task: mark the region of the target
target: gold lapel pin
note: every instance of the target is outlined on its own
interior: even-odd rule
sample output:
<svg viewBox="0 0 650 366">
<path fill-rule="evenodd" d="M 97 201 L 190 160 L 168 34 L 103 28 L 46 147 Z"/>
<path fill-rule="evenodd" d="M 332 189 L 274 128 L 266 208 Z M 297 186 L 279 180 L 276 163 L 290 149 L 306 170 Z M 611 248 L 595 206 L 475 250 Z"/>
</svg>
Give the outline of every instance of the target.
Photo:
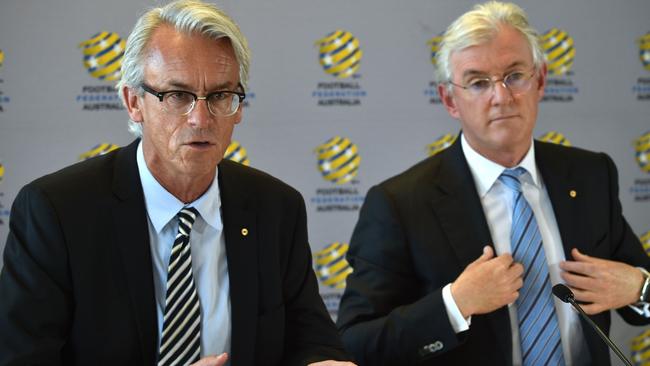
<svg viewBox="0 0 650 366">
<path fill-rule="evenodd" d="M 241 235 L 243 236 L 247 236 L 248 234 L 248 229 L 246 228 L 242 228 L 241 231 Z"/>
<path fill-rule="evenodd" d="M 577 194 L 578 193 L 574 190 L 570 190 L 569 192 L 569 196 L 572 198 L 576 198 Z"/>
</svg>

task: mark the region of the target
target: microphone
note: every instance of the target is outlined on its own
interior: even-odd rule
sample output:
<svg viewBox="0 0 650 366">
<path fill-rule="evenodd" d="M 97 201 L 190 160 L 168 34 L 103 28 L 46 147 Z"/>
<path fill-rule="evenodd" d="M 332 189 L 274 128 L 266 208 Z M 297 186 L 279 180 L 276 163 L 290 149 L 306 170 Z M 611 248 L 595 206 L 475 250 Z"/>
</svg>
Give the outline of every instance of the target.
<svg viewBox="0 0 650 366">
<path fill-rule="evenodd" d="M 584 311 L 575 301 L 575 297 L 572 291 L 564 284 L 555 284 L 552 289 L 553 294 L 565 303 L 570 303 L 582 316 L 598 334 L 601 338 L 615 353 L 623 363 L 629 366 L 633 366 L 630 361 L 626 358 L 620 350 L 598 326 Z"/>
</svg>

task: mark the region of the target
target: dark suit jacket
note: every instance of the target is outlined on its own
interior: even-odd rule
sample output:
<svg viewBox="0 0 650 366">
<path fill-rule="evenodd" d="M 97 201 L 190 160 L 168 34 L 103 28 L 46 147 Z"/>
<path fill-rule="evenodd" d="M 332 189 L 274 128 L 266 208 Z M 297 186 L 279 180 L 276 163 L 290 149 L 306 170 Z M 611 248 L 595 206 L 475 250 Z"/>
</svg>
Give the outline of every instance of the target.
<svg viewBox="0 0 650 366">
<path fill-rule="evenodd" d="M 136 161 L 137 140 L 126 148 L 67 168 L 34 181 L 23 188 L 14 201 L 0 282 L 0 364 L 129 365 L 155 365 L 157 353 L 157 326 L 152 269 L 146 211 Z M 302 365 L 315 360 L 344 358 L 338 335 L 318 293 L 317 283 L 311 267 L 311 255 L 307 239 L 305 206 L 300 194 L 282 182 L 257 170 L 224 160 L 219 165 L 219 181 L 230 284 L 232 316 L 231 365 Z M 242 236 L 241 229 L 248 228 L 248 236 Z"/>
<path fill-rule="evenodd" d="M 512 343 L 508 311 L 505 306 L 490 314 L 473 316 L 469 331 L 456 335 L 449 322 L 442 298 L 442 288 L 457 278 L 466 266 L 481 255 L 483 246 L 493 243 L 473 179 L 459 140 L 445 151 L 370 189 L 368 193 L 351 240 L 348 259 L 354 271 L 347 279 L 347 287 L 340 305 L 338 324 L 346 348 L 361 365 L 403 365 L 420 363 L 434 365 L 512 365 Z M 567 258 L 571 258 L 570 251 L 572 246 L 589 255 L 621 261 L 637 266 L 649 267 L 649 260 L 638 240 L 622 216 L 618 193 L 616 168 L 608 156 L 536 141 L 535 149 L 536 161 L 545 183 L 554 211 Z M 584 334 L 594 364 L 609 364 L 608 348 L 587 324 L 583 323 Z M 626 321 L 635 324 L 648 323 L 626 307 L 618 310 Z M 591 318 L 607 331 L 610 324 L 610 312 L 603 312 Z M 569 196 L 570 189 L 577 192 L 575 199 Z"/>
</svg>

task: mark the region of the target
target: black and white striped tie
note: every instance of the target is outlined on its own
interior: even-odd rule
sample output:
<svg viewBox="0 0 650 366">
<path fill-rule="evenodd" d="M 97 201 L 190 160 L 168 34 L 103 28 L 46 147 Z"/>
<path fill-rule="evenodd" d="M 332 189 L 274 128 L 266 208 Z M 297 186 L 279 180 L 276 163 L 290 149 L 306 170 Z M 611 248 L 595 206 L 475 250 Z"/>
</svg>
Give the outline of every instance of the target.
<svg viewBox="0 0 650 366">
<path fill-rule="evenodd" d="M 168 269 L 166 298 L 160 347 L 158 366 L 169 365 L 186 365 L 198 360 L 200 355 L 200 325 L 201 321 L 199 300 L 192 272 L 191 251 L 189 241 L 191 228 L 198 214 L 196 208 L 184 208 L 178 213 L 179 227 L 171 252 Z"/>
</svg>

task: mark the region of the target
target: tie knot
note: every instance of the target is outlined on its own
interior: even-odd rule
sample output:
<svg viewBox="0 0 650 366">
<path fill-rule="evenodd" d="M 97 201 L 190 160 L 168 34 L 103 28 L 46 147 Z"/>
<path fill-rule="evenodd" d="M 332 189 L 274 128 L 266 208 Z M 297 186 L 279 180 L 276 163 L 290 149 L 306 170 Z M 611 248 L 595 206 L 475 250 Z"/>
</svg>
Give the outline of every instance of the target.
<svg viewBox="0 0 650 366">
<path fill-rule="evenodd" d="M 511 189 L 517 192 L 521 192 L 521 186 L 520 177 L 527 172 L 523 167 L 519 167 L 514 169 L 505 169 L 499 177 L 499 180 Z"/>
<path fill-rule="evenodd" d="M 179 219 L 179 231 L 185 235 L 189 235 L 189 233 L 196 218 L 199 214 L 197 210 L 193 207 L 184 207 L 177 215 Z"/>
</svg>

